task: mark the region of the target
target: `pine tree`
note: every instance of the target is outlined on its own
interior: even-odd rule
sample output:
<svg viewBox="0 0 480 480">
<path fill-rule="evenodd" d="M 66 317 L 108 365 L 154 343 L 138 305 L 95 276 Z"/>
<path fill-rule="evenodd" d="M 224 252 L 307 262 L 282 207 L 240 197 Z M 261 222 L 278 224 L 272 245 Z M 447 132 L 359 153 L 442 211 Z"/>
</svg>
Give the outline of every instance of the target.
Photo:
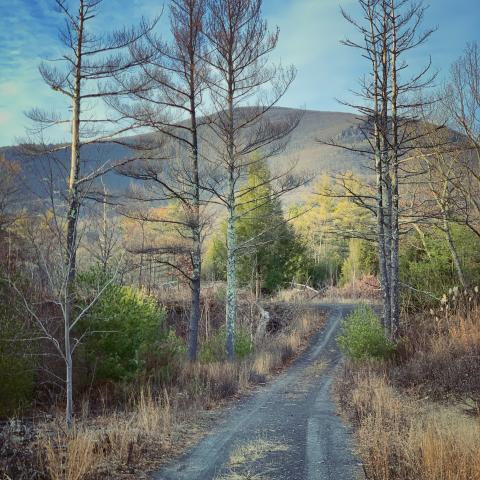
<svg viewBox="0 0 480 480">
<path fill-rule="evenodd" d="M 237 277 L 240 284 L 250 286 L 258 298 L 262 291 L 272 292 L 286 282 L 292 279 L 297 267 L 297 258 L 302 255 L 304 248 L 296 239 L 293 228 L 287 222 L 284 217 L 280 200 L 275 196 L 271 184 L 271 175 L 267 162 L 263 161 L 255 161 L 249 167 L 248 177 L 243 189 L 244 195 L 240 194 L 241 204 L 237 210 L 239 218 L 236 227 L 236 232 L 238 243 Z M 211 266 L 218 277 L 225 278 L 226 240 L 226 224 L 223 224 L 220 235 L 213 242 L 210 252 Z"/>
</svg>

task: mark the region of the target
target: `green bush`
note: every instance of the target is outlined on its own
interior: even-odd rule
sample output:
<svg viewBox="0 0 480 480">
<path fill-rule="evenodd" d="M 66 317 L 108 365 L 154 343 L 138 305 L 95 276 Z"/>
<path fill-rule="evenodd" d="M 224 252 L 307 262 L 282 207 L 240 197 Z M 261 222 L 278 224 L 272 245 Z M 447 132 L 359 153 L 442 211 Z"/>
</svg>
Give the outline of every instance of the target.
<svg viewBox="0 0 480 480">
<path fill-rule="evenodd" d="M 81 322 L 81 331 L 86 334 L 83 350 L 90 370 L 97 381 L 128 381 L 139 375 L 146 375 L 169 378 L 173 363 L 178 362 L 178 356 L 182 350 L 179 339 L 165 325 L 165 311 L 159 306 L 154 298 L 135 288 L 111 284 L 104 290 L 99 299 Z M 85 290 L 91 285 L 90 296 L 101 283 L 95 275 L 91 272 L 80 277 L 80 288 Z M 88 303 L 88 294 L 83 301 Z"/>
<path fill-rule="evenodd" d="M 225 360 L 226 356 L 226 329 L 223 325 L 210 339 L 202 344 L 199 354 L 199 358 L 201 362 L 208 363 Z M 243 359 L 251 353 L 253 349 L 253 345 L 250 336 L 246 331 L 237 328 L 235 335 L 235 354 L 237 359 Z"/>
<path fill-rule="evenodd" d="M 344 320 L 340 336 L 336 339 L 342 352 L 349 358 L 355 360 L 366 359 L 370 358 L 385 359 L 391 356 L 395 349 L 394 344 L 385 336 L 385 332 L 379 318 L 369 306 L 360 306 Z"/>
<path fill-rule="evenodd" d="M 143 361 L 142 374 L 143 379 L 148 382 L 152 382 L 157 385 L 162 384 L 170 384 L 179 372 L 185 359 L 186 347 L 182 339 L 176 335 L 174 331 L 170 330 L 167 335 L 163 337 L 152 345 L 147 343 L 144 344 L 140 352 L 140 357 Z"/>
</svg>

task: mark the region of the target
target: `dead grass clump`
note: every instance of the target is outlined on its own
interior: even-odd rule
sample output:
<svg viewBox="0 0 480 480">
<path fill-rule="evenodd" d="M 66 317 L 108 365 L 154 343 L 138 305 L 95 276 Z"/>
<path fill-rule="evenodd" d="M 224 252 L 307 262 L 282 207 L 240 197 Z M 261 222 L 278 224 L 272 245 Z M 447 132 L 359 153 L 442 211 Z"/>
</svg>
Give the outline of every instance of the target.
<svg viewBox="0 0 480 480">
<path fill-rule="evenodd" d="M 137 458 L 138 453 L 145 438 L 142 434 L 141 430 L 137 427 L 134 421 L 134 417 L 125 418 L 118 414 L 115 414 L 104 418 L 102 424 L 98 423 L 97 429 L 99 448 L 103 451 L 105 463 L 120 466 L 130 466 L 134 464 Z"/>
<path fill-rule="evenodd" d="M 81 480 L 85 478 L 93 472 L 95 468 L 102 459 L 102 454 L 98 451 L 96 437 L 93 433 L 87 430 L 79 430 L 75 429 L 67 433 L 58 428 L 54 432 L 40 437 L 38 441 L 41 454 L 43 457 L 43 466 L 46 472 L 52 480 Z"/>
<path fill-rule="evenodd" d="M 288 288 L 279 290 L 275 295 L 275 301 L 279 302 L 292 303 L 307 303 L 318 296 L 318 293 L 312 289 L 312 290 L 305 288 Z"/>
<path fill-rule="evenodd" d="M 446 395 L 457 397 L 469 397 L 480 401 L 480 377 L 477 373 L 480 369 L 480 308 L 474 304 L 470 309 L 462 308 L 447 308 L 448 302 L 436 312 L 415 316 L 405 328 L 403 351 L 403 363 L 391 373 L 399 385 L 416 389 L 435 398 L 442 398 Z"/>
<path fill-rule="evenodd" d="M 141 390 L 136 406 L 135 419 L 137 426 L 147 435 L 167 438 L 171 435 L 173 420 L 173 414 L 168 393 L 165 389 L 161 398 L 155 398 L 152 393 L 149 387 Z"/>
<path fill-rule="evenodd" d="M 229 466 L 236 467 L 254 463 L 264 458 L 274 452 L 286 452 L 291 448 L 287 445 L 279 442 L 273 442 L 263 438 L 259 438 L 248 443 L 238 446 L 231 454 L 229 460 Z"/>
<path fill-rule="evenodd" d="M 179 388 L 188 396 L 184 400 L 195 403 L 199 403 L 209 407 L 235 395 L 248 384 L 248 375 L 245 362 L 212 362 L 214 363 L 186 365 L 181 374 L 181 378 L 179 378 Z"/>
<path fill-rule="evenodd" d="M 456 411 L 445 410 L 428 416 L 422 427 L 418 427 L 409 434 L 409 441 L 418 453 L 418 458 L 414 465 L 414 471 L 419 472 L 425 480 L 443 479 L 448 480 L 480 480 L 480 460 L 479 456 L 480 446 L 480 424 Z"/>
<path fill-rule="evenodd" d="M 91 419 L 83 419 L 69 431 L 64 429 L 62 420 L 44 425 L 37 441 L 41 469 L 50 480 L 80 480 L 90 478 L 105 478 L 105 473 L 123 467 L 130 469 L 142 462 L 147 451 L 154 446 L 157 454 L 159 450 L 167 451 L 171 445 L 173 417 L 169 396 L 164 392 L 161 396 L 155 397 L 149 387 L 141 390 L 137 398 L 132 400 L 132 408 L 124 412 L 106 412 Z"/>
<path fill-rule="evenodd" d="M 293 358 L 296 352 L 285 342 L 285 338 L 283 336 L 277 339 L 279 343 L 275 344 L 269 345 L 266 350 L 262 351 L 255 356 L 252 367 L 252 371 L 257 375 L 261 375 L 266 377 L 276 372 L 277 372 L 287 364 L 289 360 Z"/>
<path fill-rule="evenodd" d="M 253 364 L 252 368 L 255 374 L 266 377 L 268 375 L 278 367 L 278 360 L 272 352 L 268 351 L 264 351 L 256 355 Z"/>
<path fill-rule="evenodd" d="M 347 378 L 354 381 L 351 400 L 357 425 L 358 447 L 365 464 L 365 468 L 368 478 L 380 480 L 480 480 L 480 423 L 453 407 L 442 407 L 423 400 L 415 400 L 400 394 L 386 379 L 373 369 L 364 369 Z"/>
</svg>

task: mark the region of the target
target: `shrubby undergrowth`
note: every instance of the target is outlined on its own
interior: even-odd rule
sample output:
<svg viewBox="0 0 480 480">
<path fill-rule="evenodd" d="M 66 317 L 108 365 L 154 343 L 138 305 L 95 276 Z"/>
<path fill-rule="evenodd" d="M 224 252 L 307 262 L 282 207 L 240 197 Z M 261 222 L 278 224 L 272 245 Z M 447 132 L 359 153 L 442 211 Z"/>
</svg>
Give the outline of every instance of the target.
<svg viewBox="0 0 480 480">
<path fill-rule="evenodd" d="M 86 314 L 79 327 L 85 339 L 82 350 L 85 356 L 92 381 L 100 382 L 109 381 L 115 382 L 132 380 L 138 376 L 148 374 L 147 369 L 155 372 L 156 377 L 169 377 L 168 371 L 182 350 L 182 344 L 167 327 L 165 321 L 166 314 L 154 298 L 133 287 L 109 283 L 107 278 L 102 278 L 103 274 L 95 271 L 91 271 L 79 276 L 79 285 L 87 291 L 95 291 L 94 285 L 106 285 L 98 300 Z M 80 303 L 78 308 L 84 308 L 91 301 L 91 297 L 86 297 Z"/>
<path fill-rule="evenodd" d="M 208 363 L 219 361 L 224 361 L 226 358 L 225 344 L 226 340 L 226 329 L 223 325 L 219 330 L 201 345 L 199 356 L 201 362 Z M 235 333 L 235 356 L 240 360 L 242 360 L 252 352 L 254 347 L 250 334 L 243 329 L 237 329 Z"/>
<path fill-rule="evenodd" d="M 28 407 L 32 401 L 34 390 L 34 357 L 35 350 L 32 338 L 36 336 L 29 327 L 25 319 L 18 313 L 19 309 L 15 298 L 9 290 L 5 282 L 0 282 L 0 417 L 9 416 L 20 412 L 23 407 Z"/>
<path fill-rule="evenodd" d="M 380 480 L 480 480 L 480 430 L 478 420 L 480 409 L 480 383 L 478 375 L 480 352 L 480 311 L 478 289 L 462 291 L 453 287 L 431 311 L 411 316 L 404 320 L 401 342 L 394 361 L 386 362 L 378 361 L 348 362 L 337 382 L 337 391 L 341 404 L 356 426 L 359 450 L 367 477 Z"/>
<path fill-rule="evenodd" d="M 341 332 L 337 339 L 338 344 L 343 353 L 349 358 L 353 360 L 368 359 L 387 359 L 392 355 L 395 349 L 395 345 L 386 337 L 385 332 L 380 320 L 371 307 L 367 306 L 360 306 L 343 321 Z"/>
</svg>

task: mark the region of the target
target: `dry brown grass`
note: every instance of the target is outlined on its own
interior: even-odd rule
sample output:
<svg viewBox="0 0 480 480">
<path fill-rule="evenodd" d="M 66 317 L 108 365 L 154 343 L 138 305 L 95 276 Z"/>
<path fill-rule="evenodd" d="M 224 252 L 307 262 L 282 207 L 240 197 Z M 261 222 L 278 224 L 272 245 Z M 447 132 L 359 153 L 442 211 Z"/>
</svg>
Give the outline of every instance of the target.
<svg viewBox="0 0 480 480">
<path fill-rule="evenodd" d="M 182 393 L 180 397 L 181 404 L 176 406 L 186 410 L 193 407 L 204 408 L 212 408 L 237 394 L 248 386 L 249 372 L 250 370 L 248 362 L 233 362 L 235 363 L 221 362 L 216 362 L 204 364 L 199 363 L 191 365 L 187 364 L 182 370 L 177 382 L 176 389 Z"/>
<path fill-rule="evenodd" d="M 244 472 L 237 472 L 233 471 L 226 474 L 217 477 L 213 480 L 272 480 L 272 478 L 262 473 L 248 471 Z"/>
<path fill-rule="evenodd" d="M 410 318 L 410 323 L 404 330 L 404 338 L 396 363 L 388 364 L 351 364 L 346 367 L 343 375 L 337 383 L 337 392 L 345 411 L 349 413 L 357 427 L 358 447 L 365 464 L 367 478 L 377 480 L 480 480 L 480 379 L 478 373 L 480 369 L 480 307 L 468 298 L 461 299 L 452 295 L 453 299 L 446 297 L 442 305 L 438 310 Z"/>
<path fill-rule="evenodd" d="M 480 421 L 466 415 L 459 408 L 442 406 L 423 400 L 414 399 L 398 392 L 386 379 L 383 375 L 374 369 L 362 369 L 348 378 L 354 384 L 351 393 L 350 407 L 354 413 L 357 425 L 358 449 L 364 461 L 367 478 L 379 480 L 480 480 Z"/>
<path fill-rule="evenodd" d="M 280 302 L 292 303 L 297 303 L 299 304 L 311 302 L 313 299 L 318 297 L 317 293 L 311 290 L 306 289 L 294 288 L 286 288 L 278 291 L 275 295 L 275 301 Z"/>
<path fill-rule="evenodd" d="M 269 454 L 273 452 L 284 452 L 288 451 L 290 447 L 288 445 L 277 442 L 273 442 L 267 439 L 259 438 L 258 439 L 242 445 L 234 449 L 229 458 L 229 466 L 234 467 L 243 466 L 247 464 L 251 464 L 259 460 L 264 458 Z"/>
<path fill-rule="evenodd" d="M 85 478 L 93 472 L 100 456 L 97 452 L 95 435 L 88 431 L 75 429 L 67 434 L 58 429 L 54 432 L 41 438 L 40 439 L 40 445 L 43 452 L 43 464 L 45 471 L 52 480 L 81 480 Z"/>
<path fill-rule="evenodd" d="M 148 435 L 161 436 L 166 439 L 171 435 L 173 419 L 173 414 L 168 393 L 165 389 L 162 397 L 156 399 L 153 395 L 149 387 L 141 390 L 138 401 L 136 403 L 136 411 L 134 416 L 137 426 Z"/>
<path fill-rule="evenodd" d="M 264 340 L 253 360 L 252 369 L 253 373 L 260 376 L 267 376 L 279 370 L 291 361 L 297 354 L 303 350 L 312 334 L 318 331 L 324 320 L 323 314 L 314 309 L 307 308 L 299 310 L 292 323 L 285 329 L 274 335 L 267 336 Z"/>
<path fill-rule="evenodd" d="M 271 441 L 261 437 L 254 440 L 236 447 L 231 454 L 227 465 L 229 472 L 220 476 L 215 477 L 215 480 L 268 480 L 276 477 L 271 475 L 273 468 L 267 468 L 267 471 L 258 472 L 258 468 L 254 468 L 255 463 L 264 459 L 270 454 L 276 452 L 286 452 L 290 449 L 289 445 L 278 442 Z"/>
<path fill-rule="evenodd" d="M 250 357 L 233 363 L 221 362 L 190 364 L 181 365 L 173 383 L 159 393 L 148 386 L 134 393 L 127 403 L 117 410 L 111 408 L 111 402 L 105 401 L 104 410 L 93 414 L 89 402 L 84 402 L 75 427 L 69 432 L 65 431 L 61 420 L 48 422 L 40 426 L 36 446 L 39 456 L 39 469 L 45 477 L 54 480 L 86 480 L 114 478 L 139 478 L 139 473 L 155 468 L 168 458 L 181 452 L 182 448 L 201 435 L 202 412 L 214 409 L 229 399 L 249 390 L 256 384 L 265 382 L 267 378 L 285 366 L 308 345 L 308 339 L 322 324 L 325 318 L 314 309 L 297 309 L 287 324 L 275 333 L 267 334 Z M 240 478 L 250 478 L 245 470 Z M 275 446 L 265 444 L 269 449 Z"/>
<path fill-rule="evenodd" d="M 138 463 L 147 446 L 154 445 L 168 450 L 171 440 L 173 417 L 169 398 L 165 391 L 160 397 L 154 396 L 149 388 L 141 389 L 137 399 L 133 399 L 133 408 L 127 412 L 111 412 L 88 419 L 81 419 L 69 432 L 64 428 L 60 419 L 43 425 L 37 440 L 40 468 L 47 477 L 53 480 L 79 480 L 93 478 L 106 478 L 104 474 L 122 467 L 132 467 Z"/>
<path fill-rule="evenodd" d="M 367 275 L 340 287 L 336 286 L 329 287 L 322 295 L 323 299 L 333 301 L 339 299 L 361 300 L 379 301 L 381 298 L 381 289 L 378 280 L 375 276 Z"/>
<path fill-rule="evenodd" d="M 405 331 L 401 365 L 392 372 L 396 382 L 400 385 L 417 390 L 422 394 L 439 399 L 450 397 L 457 399 L 464 399 L 468 397 L 480 405 L 480 377 L 478 373 L 480 369 L 480 307 L 476 304 L 469 304 L 468 299 L 466 304 L 458 301 L 446 303 L 436 311 L 412 317 L 406 327 Z"/>
</svg>

